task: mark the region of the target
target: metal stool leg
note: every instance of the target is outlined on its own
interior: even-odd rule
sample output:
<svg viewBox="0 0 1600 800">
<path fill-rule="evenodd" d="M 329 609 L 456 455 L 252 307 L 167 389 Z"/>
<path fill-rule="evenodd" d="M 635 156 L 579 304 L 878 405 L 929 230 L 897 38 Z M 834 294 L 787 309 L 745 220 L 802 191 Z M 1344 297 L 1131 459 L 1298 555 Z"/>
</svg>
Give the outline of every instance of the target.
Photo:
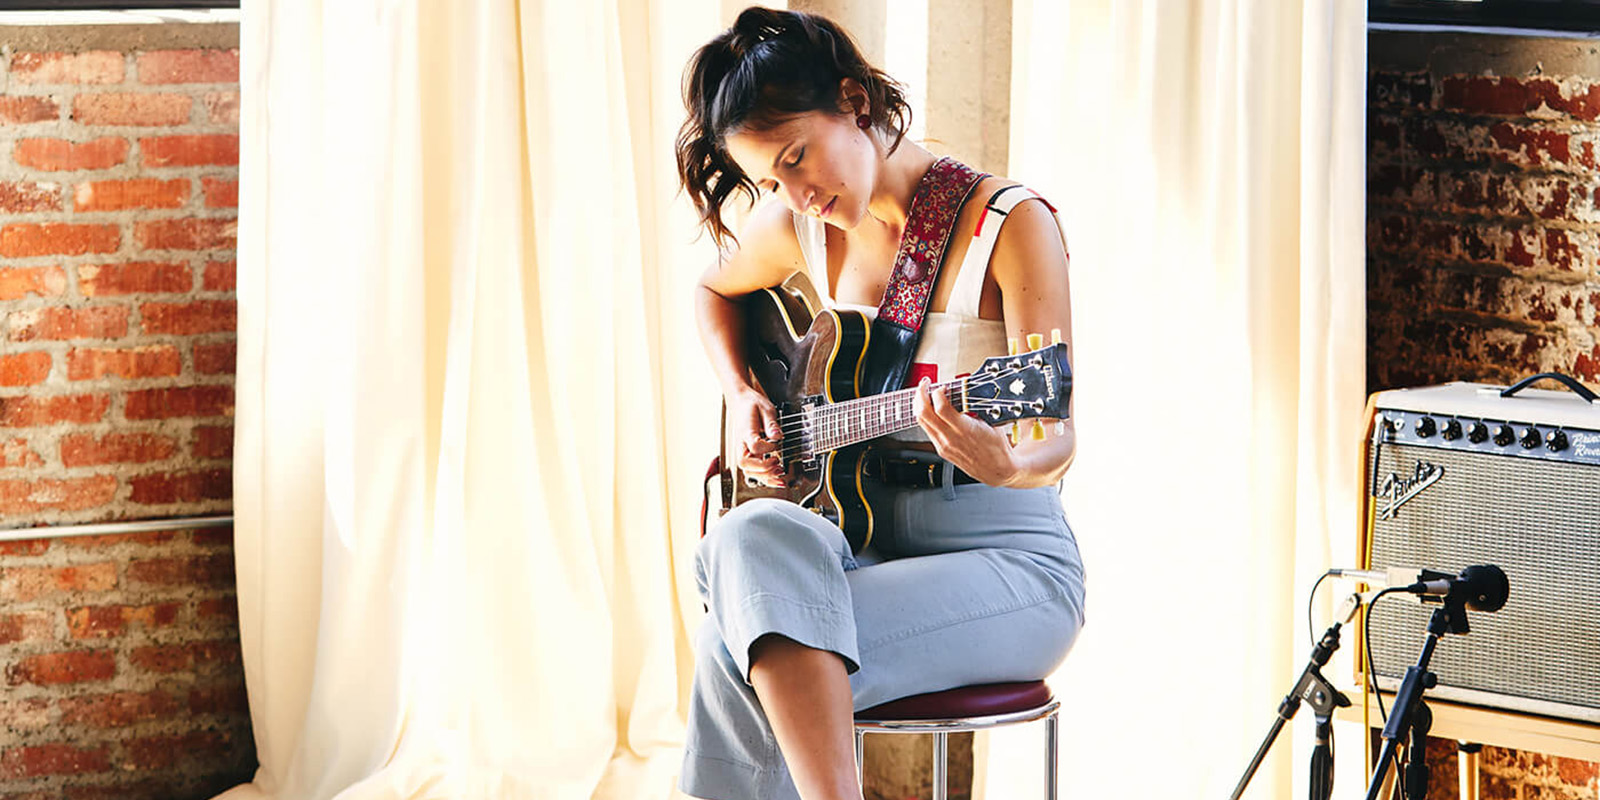
<svg viewBox="0 0 1600 800">
<path fill-rule="evenodd" d="M 1053 712 L 1046 719 L 1046 742 L 1047 746 L 1046 761 L 1046 800 L 1057 800 L 1058 794 L 1058 713 Z"/>
<path fill-rule="evenodd" d="M 865 732 L 857 727 L 854 731 L 854 744 L 857 776 L 858 780 L 858 787 L 864 791 L 864 740 Z"/>
<path fill-rule="evenodd" d="M 947 742 L 948 732 L 934 732 L 933 774 L 932 778 L 933 788 L 933 800 L 947 800 Z"/>
</svg>

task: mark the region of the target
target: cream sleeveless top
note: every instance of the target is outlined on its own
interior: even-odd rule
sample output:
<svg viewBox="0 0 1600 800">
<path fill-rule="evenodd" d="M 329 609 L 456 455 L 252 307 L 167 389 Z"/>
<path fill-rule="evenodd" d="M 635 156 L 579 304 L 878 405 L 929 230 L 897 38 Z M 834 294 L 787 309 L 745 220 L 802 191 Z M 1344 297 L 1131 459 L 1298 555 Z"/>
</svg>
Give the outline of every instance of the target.
<svg viewBox="0 0 1600 800">
<path fill-rule="evenodd" d="M 953 288 L 944 312 L 927 312 L 908 378 L 911 384 L 926 376 L 935 381 L 951 379 L 975 371 L 986 358 L 1007 354 L 1006 328 L 1002 321 L 979 318 L 979 306 L 984 280 L 998 233 L 1007 215 L 1019 202 L 1040 196 L 1025 187 L 1015 185 L 1001 189 L 991 196 L 972 233 L 973 239 L 957 271 Z M 815 217 L 794 214 L 794 227 L 814 288 L 828 306 L 863 312 L 870 319 L 876 317 L 877 307 L 835 302 L 831 295 L 825 239 L 826 223 Z M 918 426 L 888 437 L 904 441 L 928 441 L 925 432 Z M 941 275 L 952 268 L 948 263 L 941 268 Z"/>
</svg>

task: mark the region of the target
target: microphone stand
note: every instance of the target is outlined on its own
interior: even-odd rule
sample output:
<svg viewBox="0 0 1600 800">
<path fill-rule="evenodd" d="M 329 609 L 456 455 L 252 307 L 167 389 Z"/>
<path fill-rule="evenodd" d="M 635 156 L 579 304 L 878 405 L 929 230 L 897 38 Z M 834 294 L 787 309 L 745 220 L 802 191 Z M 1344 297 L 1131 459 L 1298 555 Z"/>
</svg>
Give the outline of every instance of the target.
<svg viewBox="0 0 1600 800">
<path fill-rule="evenodd" d="M 1433 611 L 1428 627 L 1428 635 L 1416 665 L 1408 668 L 1405 677 L 1395 695 L 1394 707 L 1382 732 L 1384 743 L 1366 796 L 1367 800 L 1378 800 L 1388 768 L 1402 738 L 1409 737 L 1411 765 L 1406 772 L 1408 800 L 1424 800 L 1427 788 L 1426 764 L 1420 763 L 1424 741 L 1431 725 L 1432 715 L 1422 699 L 1423 692 L 1437 684 L 1437 676 L 1427 669 L 1436 645 L 1445 633 L 1466 634 L 1469 630 L 1464 598 L 1447 597 L 1440 608 Z"/>
<path fill-rule="evenodd" d="M 1239 800 L 1285 723 L 1295 716 L 1303 699 L 1310 703 L 1316 718 L 1316 744 L 1311 759 L 1310 800 L 1329 800 L 1333 781 L 1332 734 L 1331 718 L 1336 708 L 1350 706 L 1350 700 L 1319 673 L 1339 646 L 1339 628 L 1352 617 L 1360 604 L 1360 594 L 1352 594 L 1347 598 L 1345 607 L 1315 647 L 1305 668 L 1292 691 L 1280 702 L 1274 722 L 1233 792 L 1230 800 Z"/>
</svg>

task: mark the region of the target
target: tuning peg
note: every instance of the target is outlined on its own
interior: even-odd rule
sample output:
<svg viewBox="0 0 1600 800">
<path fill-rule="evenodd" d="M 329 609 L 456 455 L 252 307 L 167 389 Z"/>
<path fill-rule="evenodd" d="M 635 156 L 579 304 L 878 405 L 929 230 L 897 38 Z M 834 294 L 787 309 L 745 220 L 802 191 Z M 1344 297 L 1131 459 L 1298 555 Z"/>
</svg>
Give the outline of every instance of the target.
<svg viewBox="0 0 1600 800">
<path fill-rule="evenodd" d="M 1043 347 L 1044 338 L 1042 334 L 1036 333 L 1031 333 L 1027 335 L 1027 343 L 1030 350 L 1037 350 Z"/>
<path fill-rule="evenodd" d="M 1051 333 L 1051 344 L 1060 344 L 1062 341 L 1061 328 L 1052 328 Z"/>
<path fill-rule="evenodd" d="M 1008 349 L 1008 355 L 1016 355 L 1018 352 L 1018 339 L 1014 337 L 1008 337 L 1007 341 Z"/>
<path fill-rule="evenodd" d="M 1031 435 L 1033 440 L 1038 441 L 1043 441 L 1046 437 L 1046 432 L 1042 422 L 1037 419 L 1033 421 Z"/>
</svg>

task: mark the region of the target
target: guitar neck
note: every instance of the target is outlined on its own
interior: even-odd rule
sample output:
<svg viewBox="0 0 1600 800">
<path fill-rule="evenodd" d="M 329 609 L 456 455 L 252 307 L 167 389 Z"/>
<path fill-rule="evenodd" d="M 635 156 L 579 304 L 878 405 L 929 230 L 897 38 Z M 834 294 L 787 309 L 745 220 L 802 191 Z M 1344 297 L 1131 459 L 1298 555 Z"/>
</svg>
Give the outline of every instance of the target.
<svg viewBox="0 0 1600 800">
<path fill-rule="evenodd" d="M 911 388 L 808 408 L 808 451 L 815 455 L 917 427 L 914 409 L 915 388 Z M 950 399 L 956 409 L 964 412 L 967 408 L 967 399 L 961 380 L 932 384 L 930 391 L 951 387 Z"/>
</svg>

